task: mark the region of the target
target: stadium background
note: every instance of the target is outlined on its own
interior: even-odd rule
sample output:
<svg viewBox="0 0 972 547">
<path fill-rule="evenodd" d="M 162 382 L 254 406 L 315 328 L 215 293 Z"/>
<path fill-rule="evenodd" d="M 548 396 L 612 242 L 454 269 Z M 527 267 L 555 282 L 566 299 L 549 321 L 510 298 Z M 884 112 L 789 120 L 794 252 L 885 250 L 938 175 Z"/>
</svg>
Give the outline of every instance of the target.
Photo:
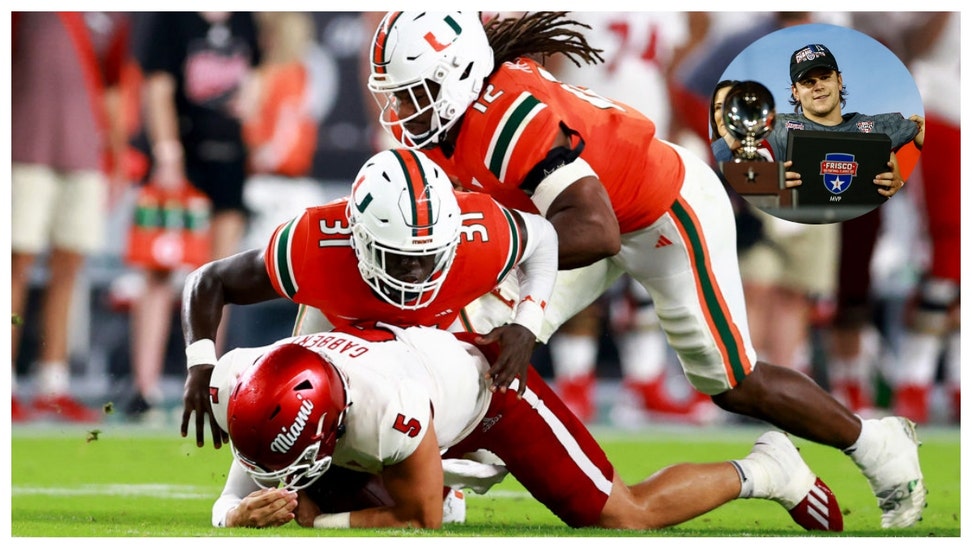
<svg viewBox="0 0 972 547">
<path fill-rule="evenodd" d="M 347 184 L 363 161 L 373 153 L 374 132 L 370 124 L 369 96 L 362 92 L 363 77 L 360 72 L 360 51 L 366 47 L 373 31 L 355 12 L 314 13 L 317 59 L 332 80 L 326 96 L 327 110 L 319 126 L 317 146 L 310 178 L 286 181 L 290 192 L 279 192 L 280 181 L 252 180 L 247 187 L 247 201 L 253 213 L 243 248 L 263 246 L 272 228 L 311 202 L 323 202 L 346 194 Z M 108 401 L 123 404 L 131 395 L 131 367 L 129 359 L 129 322 L 127 305 L 133 291 L 137 291 L 137 275 L 121 259 L 135 194 L 132 190 L 111 213 L 108 249 L 90 258 L 76 290 L 72 321 L 71 352 L 72 390 L 83 400 L 93 403 Z M 286 301 L 275 302 L 235 308 L 230 314 L 228 346 L 265 344 L 289 334 L 296 308 Z M 14 365 L 22 378 L 21 387 L 29 397 L 31 390 L 30 366 L 37 354 L 40 289 L 44 286 L 47 274 L 40 260 L 34 274 L 19 358 Z M 172 315 L 173 328 L 167 351 L 163 389 L 168 409 L 179 412 L 185 371 L 181 326 L 176 305 Z M 617 350 L 606 317 L 598 356 L 599 402 L 607 405 L 615 395 L 620 373 Z M 888 280 L 889 297 L 881 301 L 874 322 L 893 338 L 908 282 L 897 278 Z M 815 344 L 814 372 L 820 382 L 826 386 L 825 358 L 819 342 L 823 332 L 814 332 Z M 544 376 L 552 375 L 547 348 L 539 347 L 533 363 Z M 688 389 L 671 353 L 671 385 L 676 392 Z M 936 399 L 932 413 L 945 413 Z"/>
</svg>

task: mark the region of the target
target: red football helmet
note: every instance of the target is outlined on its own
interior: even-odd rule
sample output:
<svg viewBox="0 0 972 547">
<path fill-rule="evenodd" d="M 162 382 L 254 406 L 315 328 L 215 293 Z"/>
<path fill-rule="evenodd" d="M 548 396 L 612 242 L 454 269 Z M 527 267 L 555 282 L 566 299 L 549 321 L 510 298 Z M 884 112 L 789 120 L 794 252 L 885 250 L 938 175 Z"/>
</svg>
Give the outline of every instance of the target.
<svg viewBox="0 0 972 547">
<path fill-rule="evenodd" d="M 281 483 L 287 489 L 298 490 L 311 484 L 329 468 L 337 439 L 343 431 L 342 425 L 348 405 L 345 384 L 342 374 L 321 355 L 300 345 L 288 343 L 276 347 L 267 352 L 241 375 L 228 402 L 228 431 L 234 456 L 257 481 Z"/>
</svg>

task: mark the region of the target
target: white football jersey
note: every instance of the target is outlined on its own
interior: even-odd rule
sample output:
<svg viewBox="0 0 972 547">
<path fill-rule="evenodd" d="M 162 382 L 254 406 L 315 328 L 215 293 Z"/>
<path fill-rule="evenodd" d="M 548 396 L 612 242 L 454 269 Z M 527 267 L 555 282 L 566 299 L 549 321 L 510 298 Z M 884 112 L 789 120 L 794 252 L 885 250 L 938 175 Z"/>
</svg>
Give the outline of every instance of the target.
<svg viewBox="0 0 972 547">
<path fill-rule="evenodd" d="M 212 412 L 222 428 L 227 429 L 227 402 L 239 375 L 269 349 L 279 344 L 297 343 L 317 352 L 329 360 L 346 378 L 350 405 L 345 419 L 346 433 L 338 440 L 333 457 L 334 465 L 374 473 L 380 472 L 385 466 L 401 462 L 413 453 L 423 438 L 433 417 L 439 447 L 443 451 L 463 439 L 485 415 L 490 399 L 485 377 L 488 365 L 482 353 L 472 345 L 457 340 L 453 334 L 432 328 L 416 327 L 405 329 L 386 327 L 396 338 L 383 341 L 368 341 L 368 330 L 361 333 L 364 338 L 343 332 L 328 332 L 291 337 L 261 348 L 240 348 L 229 352 L 219 359 L 209 384 L 217 390 Z"/>
</svg>

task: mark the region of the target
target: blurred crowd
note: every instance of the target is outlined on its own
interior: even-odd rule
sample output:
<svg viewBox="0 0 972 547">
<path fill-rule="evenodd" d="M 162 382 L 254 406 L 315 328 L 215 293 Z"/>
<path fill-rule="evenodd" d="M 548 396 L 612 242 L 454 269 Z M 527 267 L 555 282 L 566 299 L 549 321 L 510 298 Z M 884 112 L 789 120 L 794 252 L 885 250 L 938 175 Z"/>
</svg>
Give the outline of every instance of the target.
<svg viewBox="0 0 972 547">
<path fill-rule="evenodd" d="M 15 423 L 42 420 L 97 422 L 113 412 L 133 420 L 151 420 L 175 405 L 167 385 L 181 386 L 186 371 L 178 315 L 184 274 L 201 263 L 265 244 L 274 227 L 308 207 L 346 194 L 361 162 L 387 145 L 365 84 L 367 47 L 381 14 L 346 12 L 53 13 L 13 13 L 12 83 L 12 418 Z M 911 71 L 922 95 L 930 140 L 904 190 L 882 207 L 843 225 L 804 225 L 778 220 L 737 199 L 738 248 L 753 341 L 759 354 L 808 374 L 860 415 L 895 413 L 919 422 L 958 423 L 960 406 L 958 301 L 958 200 L 947 200 L 936 187 L 943 178 L 959 179 L 957 13 L 877 13 L 583 12 L 574 15 L 606 62 L 579 68 L 564 58 L 546 60 L 553 74 L 635 107 L 655 121 L 659 136 L 710 158 L 712 92 L 734 56 L 760 37 L 789 25 L 826 22 L 860 30 L 888 46 Z M 701 424 L 731 418 L 689 387 L 663 337 L 647 291 L 624 278 L 606 295 L 563 327 L 535 356 L 536 365 L 583 420 L 636 428 L 659 422 Z M 282 301 L 225 312 L 217 349 L 266 343 L 289 334 L 297 309 Z M 813 264 L 819 275 L 800 275 L 801 264 Z M 621 389 L 604 397 L 605 386 Z"/>
</svg>

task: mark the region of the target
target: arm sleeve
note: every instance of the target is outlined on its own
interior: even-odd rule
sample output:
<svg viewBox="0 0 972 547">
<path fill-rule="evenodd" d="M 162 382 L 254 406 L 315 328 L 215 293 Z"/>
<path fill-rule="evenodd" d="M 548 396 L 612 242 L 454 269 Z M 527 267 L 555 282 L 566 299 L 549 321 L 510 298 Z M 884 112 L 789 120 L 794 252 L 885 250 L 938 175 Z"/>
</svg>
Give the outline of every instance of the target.
<svg viewBox="0 0 972 547">
<path fill-rule="evenodd" d="M 558 268 L 558 237 L 555 229 L 551 223 L 541 216 L 520 211 L 516 211 L 523 221 L 527 235 L 525 249 L 518 265 L 518 275 L 520 299 L 513 322 L 523 325 L 536 335 L 539 335 L 542 324 L 543 310 L 552 293 Z"/>
<path fill-rule="evenodd" d="M 276 228 L 265 251 L 264 259 L 272 285 L 278 294 L 293 301 L 299 289 L 297 274 L 303 257 L 302 246 L 307 234 L 306 227 L 309 223 L 307 210 L 305 212 L 291 220 L 282 224 Z"/>
<path fill-rule="evenodd" d="M 905 118 L 899 113 L 893 113 L 887 115 L 890 125 L 894 128 L 889 135 L 892 140 L 892 148 L 896 151 L 913 140 L 918 135 L 918 126 L 909 119 Z"/>
</svg>

